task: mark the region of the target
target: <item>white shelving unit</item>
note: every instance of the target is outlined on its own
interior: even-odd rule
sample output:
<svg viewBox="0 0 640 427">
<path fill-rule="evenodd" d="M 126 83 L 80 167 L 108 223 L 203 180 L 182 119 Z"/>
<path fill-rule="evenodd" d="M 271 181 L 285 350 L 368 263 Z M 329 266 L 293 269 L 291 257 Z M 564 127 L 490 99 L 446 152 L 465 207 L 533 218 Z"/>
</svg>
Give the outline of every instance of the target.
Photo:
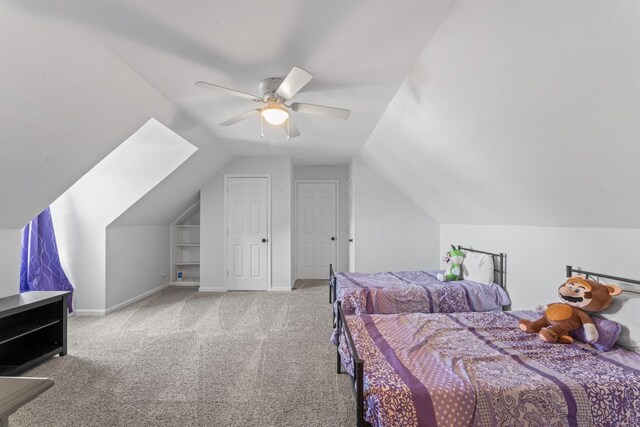
<svg viewBox="0 0 640 427">
<path fill-rule="evenodd" d="M 197 202 L 181 215 L 171 226 L 171 271 L 172 285 L 181 286 L 198 286 L 200 281 L 200 203 Z M 178 281 L 178 273 L 182 272 L 182 279 Z"/>
</svg>

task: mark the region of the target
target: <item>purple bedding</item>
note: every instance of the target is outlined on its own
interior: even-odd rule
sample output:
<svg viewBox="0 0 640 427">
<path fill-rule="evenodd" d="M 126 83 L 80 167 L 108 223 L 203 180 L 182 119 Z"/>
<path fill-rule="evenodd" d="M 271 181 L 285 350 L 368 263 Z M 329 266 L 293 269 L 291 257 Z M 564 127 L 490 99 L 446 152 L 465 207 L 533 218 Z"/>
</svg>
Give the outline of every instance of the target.
<svg viewBox="0 0 640 427">
<path fill-rule="evenodd" d="M 436 277 L 438 271 L 402 271 L 369 274 L 361 273 L 336 273 L 337 300 L 342 302 L 342 307 L 345 314 L 387 314 L 421 312 L 426 313 L 440 313 L 501 310 L 503 306 L 510 304 L 508 294 L 497 284 L 486 285 L 468 281 L 440 282 Z"/>
<path fill-rule="evenodd" d="M 537 318 L 539 312 L 487 312 L 487 313 L 363 315 L 345 316 L 360 358 L 364 360 L 364 381 L 365 419 L 374 426 L 472 426 L 519 425 L 620 426 L 640 425 L 640 355 L 618 347 L 607 353 L 597 352 L 588 345 L 577 341 L 570 345 L 546 344 L 534 334 L 526 334 L 518 328 L 518 318 Z M 342 335 L 339 348 L 345 368 L 352 373 L 345 340 Z"/>
</svg>

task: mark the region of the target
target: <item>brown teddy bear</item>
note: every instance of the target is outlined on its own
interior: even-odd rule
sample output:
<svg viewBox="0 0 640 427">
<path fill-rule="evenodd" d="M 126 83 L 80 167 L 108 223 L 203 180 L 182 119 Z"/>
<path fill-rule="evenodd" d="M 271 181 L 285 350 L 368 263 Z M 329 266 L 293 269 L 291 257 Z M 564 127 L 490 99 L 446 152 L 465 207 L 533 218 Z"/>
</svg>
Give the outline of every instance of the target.
<svg viewBox="0 0 640 427">
<path fill-rule="evenodd" d="M 596 313 L 605 309 L 611 304 L 612 296 L 619 295 L 622 291 L 620 287 L 613 285 L 606 285 L 578 276 L 570 278 L 558 288 L 558 293 L 563 302 L 550 304 L 547 308 L 542 318 L 532 322 L 521 318 L 519 325 L 520 329 L 528 333 L 537 333 L 542 340 L 548 343 L 572 343 L 573 339 L 568 333 L 573 330 L 584 326 L 585 335 L 589 343 L 596 342 L 599 336 L 591 318 L 586 312 Z"/>
</svg>

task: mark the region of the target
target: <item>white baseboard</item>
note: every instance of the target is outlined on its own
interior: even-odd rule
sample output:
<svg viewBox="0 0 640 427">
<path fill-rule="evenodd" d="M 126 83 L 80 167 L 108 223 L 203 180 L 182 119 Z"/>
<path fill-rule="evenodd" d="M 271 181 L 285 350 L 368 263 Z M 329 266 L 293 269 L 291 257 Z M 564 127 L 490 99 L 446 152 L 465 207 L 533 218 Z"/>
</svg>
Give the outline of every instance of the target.
<svg viewBox="0 0 640 427">
<path fill-rule="evenodd" d="M 199 289 L 200 292 L 224 292 L 228 291 L 224 288 L 220 287 L 206 287 L 200 286 Z"/>
<path fill-rule="evenodd" d="M 106 315 L 105 310 L 92 310 L 74 309 L 73 315 L 80 316 L 102 316 Z"/>
<path fill-rule="evenodd" d="M 170 286 L 170 283 L 166 283 L 143 293 L 137 296 L 108 308 L 104 312 L 104 314 L 108 314 L 140 300 L 163 290 Z"/>
<path fill-rule="evenodd" d="M 171 282 L 170 285 L 172 287 L 200 287 L 199 282 L 179 281 L 181 282 L 175 281 L 173 282 Z"/>
<path fill-rule="evenodd" d="M 270 290 L 270 291 L 275 292 L 290 292 L 292 288 L 290 287 L 272 287 Z"/>
</svg>

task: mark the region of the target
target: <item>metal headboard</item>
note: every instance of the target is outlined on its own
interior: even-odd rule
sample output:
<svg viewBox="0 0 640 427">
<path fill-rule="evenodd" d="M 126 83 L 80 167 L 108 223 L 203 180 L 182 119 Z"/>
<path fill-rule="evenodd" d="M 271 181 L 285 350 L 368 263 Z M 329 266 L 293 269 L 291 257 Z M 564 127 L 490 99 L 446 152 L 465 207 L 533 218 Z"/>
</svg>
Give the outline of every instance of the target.
<svg viewBox="0 0 640 427">
<path fill-rule="evenodd" d="M 498 273 L 495 275 L 497 278 L 496 283 L 501 287 L 506 290 L 506 267 L 507 257 L 505 253 L 493 253 L 464 247 L 459 245 L 457 249 L 465 251 L 489 255 L 493 256 L 494 266 L 494 273 Z"/>
<path fill-rule="evenodd" d="M 636 285 L 640 286 L 640 280 L 629 279 L 605 274 L 598 273 L 587 271 L 567 265 L 566 268 L 566 277 L 568 278 L 575 274 L 584 275 L 588 279 L 599 281 L 602 279 L 607 279 L 626 284 Z M 640 287 L 638 290 L 624 289 L 623 288 L 623 292 L 638 294 L 640 294 Z"/>
<path fill-rule="evenodd" d="M 496 283 L 501 287 L 506 290 L 507 276 L 506 268 L 507 266 L 507 255 L 504 253 L 494 253 L 468 248 L 458 245 L 458 249 L 461 250 L 489 255 L 493 256 L 494 264 L 494 273 L 497 273 L 497 278 Z M 329 302 L 332 303 L 337 299 L 336 278 L 335 273 L 331 264 L 330 263 L 329 286 Z"/>
</svg>

